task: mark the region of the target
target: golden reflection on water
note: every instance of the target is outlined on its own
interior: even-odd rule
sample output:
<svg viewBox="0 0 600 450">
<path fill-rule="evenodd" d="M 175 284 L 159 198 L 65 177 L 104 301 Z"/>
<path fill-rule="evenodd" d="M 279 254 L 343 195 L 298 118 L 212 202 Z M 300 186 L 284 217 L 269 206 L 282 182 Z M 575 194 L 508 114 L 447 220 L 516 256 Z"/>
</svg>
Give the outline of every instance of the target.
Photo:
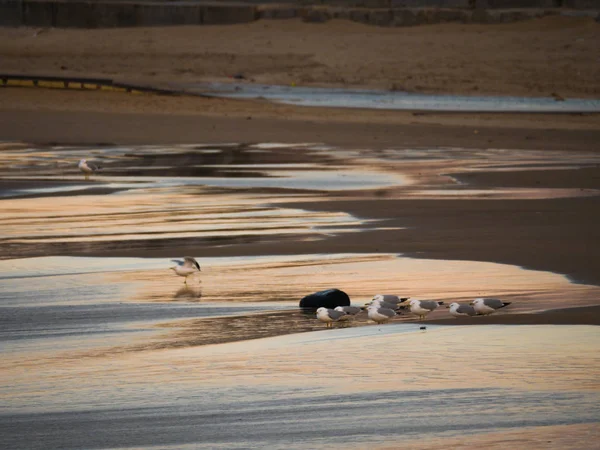
<svg viewBox="0 0 600 450">
<path fill-rule="evenodd" d="M 338 394 L 394 390 L 463 389 L 492 389 L 503 388 L 515 391 L 586 391 L 597 393 L 599 389 L 600 354 L 598 350 L 599 328 L 591 326 L 480 326 L 440 327 L 421 332 L 414 328 L 408 330 L 399 324 L 387 327 L 355 328 L 322 331 L 200 347 L 129 353 L 111 353 L 81 360 L 67 358 L 50 360 L 45 364 L 27 368 L 7 363 L 1 371 L 0 380 L 7 387 L 5 399 L 14 407 L 32 402 L 41 405 L 68 402 L 70 397 L 78 398 L 77 403 L 97 400 L 99 396 L 125 398 L 150 388 L 159 397 L 171 392 L 184 392 L 195 389 L 226 388 L 239 386 L 270 389 L 302 386 L 326 394 Z"/>
<path fill-rule="evenodd" d="M 101 349 L 87 354 L 94 356 L 103 354 L 205 345 L 320 330 L 325 326 L 315 319 L 314 312 L 295 309 L 300 299 L 311 292 L 336 287 L 348 293 L 354 305 L 362 306 L 378 293 L 393 294 L 414 298 L 443 300 L 447 305 L 453 301 L 467 302 L 479 296 L 497 296 L 513 304 L 495 314 L 531 313 L 547 309 L 593 305 L 600 292 L 600 287 L 572 284 L 563 276 L 546 272 L 525 270 L 515 266 L 465 261 L 420 260 L 386 255 L 311 255 L 313 256 L 247 258 L 240 261 L 219 260 L 183 285 L 181 277 L 176 277 L 166 270 L 130 271 L 109 275 L 110 283 L 130 284 L 131 300 L 138 302 L 179 302 L 183 298 L 188 302 L 197 302 L 200 308 L 223 303 L 265 303 L 265 309 L 287 306 L 293 310 L 222 317 L 203 317 L 173 321 L 159 325 L 155 338 L 146 338 L 142 341 L 131 341 L 121 346 Z M 375 326 L 363 312 L 350 322 L 336 324 L 336 327 L 352 327 Z M 404 311 L 391 322 L 404 323 L 415 323 L 418 319 L 408 311 Z M 450 318 L 447 308 L 441 307 L 428 315 L 428 319 Z M 481 318 L 472 318 L 474 325 Z"/>
<path fill-rule="evenodd" d="M 362 222 L 342 212 L 312 212 L 298 209 L 269 207 L 262 205 L 270 199 L 264 195 L 242 194 L 219 195 L 198 187 L 196 194 L 157 189 L 151 192 L 122 195 L 57 197 L 51 199 L 6 199 L 2 201 L 3 216 L 0 220 L 4 242 L 35 243 L 80 242 L 193 237 L 207 238 L 225 235 L 283 235 L 287 234 L 310 235 L 322 233 L 318 228 L 327 227 L 327 233 L 350 231 Z"/>
<path fill-rule="evenodd" d="M 359 329 L 338 330 L 339 338 L 333 333 L 327 331 L 221 345 L 175 350 L 167 357 L 184 368 L 188 364 L 202 370 L 202 382 L 216 385 L 232 383 L 269 383 L 294 384 L 298 382 L 309 383 L 313 379 L 321 388 L 339 392 L 361 390 L 387 390 L 401 386 L 416 390 L 459 387 L 567 390 L 599 390 L 600 353 L 598 349 L 599 328 L 591 326 L 495 326 L 469 327 L 443 327 L 425 332 L 376 333 L 373 329 L 368 335 Z M 159 359 L 167 354 L 158 352 L 152 354 Z M 227 377 L 219 379 L 217 373 L 228 373 Z"/>
<path fill-rule="evenodd" d="M 471 449 L 504 450 L 511 448 L 533 450 L 567 450 L 596 449 L 600 448 L 600 422 L 588 424 L 544 426 L 536 427 L 529 427 L 458 437 L 431 438 L 423 437 L 416 439 L 403 440 L 395 445 L 388 444 L 381 446 L 373 445 L 369 447 L 378 450 L 396 450 L 400 447 L 404 450 L 462 450 Z"/>
<path fill-rule="evenodd" d="M 346 292 L 354 304 L 362 305 L 378 294 L 394 294 L 404 297 L 450 301 L 465 301 L 484 296 L 495 296 L 513 301 L 510 312 L 530 312 L 555 307 L 570 307 L 594 304 L 599 287 L 570 283 L 565 276 L 548 272 L 527 270 L 511 265 L 492 263 L 404 258 L 388 254 L 325 255 L 279 256 L 234 259 L 222 258 L 207 259 L 207 264 L 202 264 L 202 272 L 188 283 L 201 285 L 203 302 L 279 302 L 296 305 L 303 296 L 316 291 L 336 287 Z M 136 301 L 170 301 L 176 291 L 182 287 L 183 279 L 169 272 L 166 260 L 164 269 L 127 272 L 112 275 L 115 281 L 137 283 L 137 292 L 132 299 Z M 431 317 L 448 315 L 444 308 L 432 312 Z"/>
</svg>

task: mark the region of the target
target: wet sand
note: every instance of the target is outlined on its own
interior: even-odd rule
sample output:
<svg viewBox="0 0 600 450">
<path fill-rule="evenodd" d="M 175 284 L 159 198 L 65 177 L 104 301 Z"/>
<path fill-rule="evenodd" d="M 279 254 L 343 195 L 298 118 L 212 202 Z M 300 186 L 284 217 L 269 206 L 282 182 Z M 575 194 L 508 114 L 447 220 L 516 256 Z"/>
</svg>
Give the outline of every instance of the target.
<svg viewBox="0 0 600 450">
<path fill-rule="evenodd" d="M 4 398 L 10 401 L 1 425 L 3 442 L 10 448 L 120 448 L 124 446 L 175 448 L 281 448 L 398 447 L 419 448 L 423 439 L 429 449 L 450 441 L 470 448 L 487 442 L 497 445 L 509 438 L 528 442 L 545 437 L 545 442 L 557 440 L 556 448 L 564 448 L 556 433 L 571 431 L 569 444 L 590 448 L 597 433 L 598 387 L 597 327 L 557 327 L 549 326 L 517 327 L 432 327 L 426 333 L 402 324 L 321 331 L 221 345 L 117 355 L 84 361 L 58 360 L 35 369 L 23 370 L 17 365 L 8 366 L 2 373 Z"/>
</svg>

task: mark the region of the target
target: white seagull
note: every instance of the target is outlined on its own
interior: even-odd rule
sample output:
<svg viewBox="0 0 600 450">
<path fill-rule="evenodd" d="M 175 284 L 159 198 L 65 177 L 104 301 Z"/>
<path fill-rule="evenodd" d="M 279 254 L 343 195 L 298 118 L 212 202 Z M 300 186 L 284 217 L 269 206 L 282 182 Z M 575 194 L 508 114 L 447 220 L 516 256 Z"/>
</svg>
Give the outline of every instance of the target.
<svg viewBox="0 0 600 450">
<path fill-rule="evenodd" d="M 438 306 L 443 305 L 443 302 L 434 301 L 430 300 L 418 300 L 414 299 L 409 302 L 410 308 L 411 313 L 419 316 L 420 321 L 421 320 L 425 319 L 425 316 L 436 309 Z"/>
<path fill-rule="evenodd" d="M 342 311 L 338 311 L 336 310 L 323 307 L 319 307 L 316 312 L 317 319 L 321 321 L 326 323 L 326 327 L 329 328 L 333 326 L 333 322 L 336 322 L 346 315 L 346 313 Z"/>
<path fill-rule="evenodd" d="M 171 260 L 177 264 L 176 266 L 169 268 L 172 270 L 179 276 L 185 277 L 184 283 L 187 284 L 187 277 L 194 274 L 199 273 L 201 269 L 197 261 L 192 257 L 187 256 L 182 260 Z"/>
<path fill-rule="evenodd" d="M 396 295 L 386 294 L 376 294 L 372 299 L 372 301 L 382 301 L 387 303 L 396 304 L 396 305 L 407 299 L 408 298 L 400 298 L 400 297 Z"/>
<path fill-rule="evenodd" d="M 350 322 L 355 316 L 359 314 L 362 310 L 360 307 L 352 306 L 339 306 L 333 309 L 336 311 L 345 313 L 345 316 L 340 317 L 340 321 Z"/>
<path fill-rule="evenodd" d="M 501 300 L 493 298 L 476 298 L 471 304 L 477 313 L 483 315 L 488 315 L 493 313 L 497 310 L 501 308 L 505 307 L 511 304 L 510 302 L 502 302 Z"/>
<path fill-rule="evenodd" d="M 399 309 L 399 308 L 398 304 L 394 303 L 387 302 L 382 300 L 372 300 L 372 301 L 366 304 L 366 306 L 377 306 L 381 308 L 384 308 L 391 309 L 395 311 Z"/>
<path fill-rule="evenodd" d="M 350 316 L 354 316 L 360 313 L 363 310 L 359 307 L 355 306 L 337 306 L 339 307 L 333 308 L 337 311 L 343 312 L 346 314 Z"/>
<path fill-rule="evenodd" d="M 473 307 L 469 305 L 461 305 L 455 302 L 449 305 L 450 314 L 455 317 L 474 316 L 478 314 Z"/>
<path fill-rule="evenodd" d="M 379 324 L 385 323 L 387 322 L 396 316 L 396 312 L 392 309 L 386 308 L 381 307 L 376 304 L 374 304 L 367 307 L 368 317 L 375 322 Z"/>
<path fill-rule="evenodd" d="M 89 180 L 89 175 L 99 170 L 100 168 L 94 164 L 90 163 L 85 159 L 81 159 L 78 165 L 79 170 L 84 173 L 86 181 L 88 178 Z"/>
</svg>

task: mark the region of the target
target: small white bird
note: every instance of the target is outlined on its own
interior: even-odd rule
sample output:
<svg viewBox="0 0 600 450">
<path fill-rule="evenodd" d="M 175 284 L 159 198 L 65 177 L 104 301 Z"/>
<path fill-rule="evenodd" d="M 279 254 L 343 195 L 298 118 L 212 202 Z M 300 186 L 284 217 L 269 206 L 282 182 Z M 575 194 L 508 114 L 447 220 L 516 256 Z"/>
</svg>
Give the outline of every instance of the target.
<svg viewBox="0 0 600 450">
<path fill-rule="evenodd" d="M 172 270 L 179 276 L 185 277 L 184 283 L 187 284 L 187 277 L 194 274 L 199 273 L 201 269 L 197 261 L 192 257 L 186 256 L 183 261 L 181 260 L 171 260 L 177 264 L 176 266 L 169 268 Z"/>
<path fill-rule="evenodd" d="M 382 324 L 387 322 L 393 318 L 397 315 L 393 309 L 385 308 L 379 306 L 375 304 L 367 307 L 368 318 L 379 324 Z"/>
<path fill-rule="evenodd" d="M 456 317 L 474 316 L 478 314 L 473 307 L 469 305 L 461 305 L 458 303 L 454 302 L 449 305 L 450 314 Z"/>
<path fill-rule="evenodd" d="M 493 298 L 476 298 L 471 304 L 477 313 L 483 315 L 488 315 L 493 313 L 497 310 L 501 308 L 505 307 L 511 304 L 510 302 L 502 302 L 501 300 Z"/>
<path fill-rule="evenodd" d="M 435 310 L 438 306 L 443 305 L 443 302 L 434 301 L 430 300 L 422 300 L 424 301 L 414 299 L 409 302 L 410 308 L 411 313 L 419 316 L 419 320 L 425 319 L 426 315 Z"/>
<path fill-rule="evenodd" d="M 86 181 L 88 178 L 89 180 L 89 175 L 99 170 L 100 168 L 94 164 L 87 162 L 86 159 L 81 159 L 78 165 L 79 170 L 84 173 Z"/>
<path fill-rule="evenodd" d="M 327 308 L 323 307 L 319 307 L 316 312 L 317 319 L 321 321 L 326 323 L 326 327 L 329 328 L 333 326 L 333 322 L 337 322 L 339 320 L 343 317 L 347 315 L 345 312 Z"/>
</svg>

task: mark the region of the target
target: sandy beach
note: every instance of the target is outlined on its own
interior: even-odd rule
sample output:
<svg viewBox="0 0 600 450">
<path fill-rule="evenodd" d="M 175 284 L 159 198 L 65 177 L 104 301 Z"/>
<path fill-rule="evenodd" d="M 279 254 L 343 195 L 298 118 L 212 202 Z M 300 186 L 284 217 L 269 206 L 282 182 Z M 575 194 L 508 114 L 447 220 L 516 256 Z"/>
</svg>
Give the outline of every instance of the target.
<svg viewBox="0 0 600 450">
<path fill-rule="evenodd" d="M 457 113 L 302 107 L 251 100 L 1 87 L 0 92 L 0 300 L 4 367 L 0 373 L 7 408 L 0 416 L 1 440 L 6 448 L 448 448 L 505 448 L 507 442 L 529 448 L 594 448 L 597 437 L 599 286 L 600 114 Z M 4 73 L 105 77 L 157 86 L 205 81 L 229 82 L 233 74 L 242 73 L 246 82 L 306 86 L 363 87 L 423 93 L 582 98 L 600 98 L 600 26 L 590 18 L 552 17 L 503 25 L 439 25 L 390 29 L 339 21 L 312 25 L 295 20 L 259 21 L 248 25 L 104 30 L 0 29 L 0 56 Z M 298 301 L 304 294 L 332 287 L 344 289 L 358 306 L 379 292 L 465 303 L 478 296 L 497 296 L 512 304 L 492 316 L 454 319 L 441 307 L 422 324 L 405 311 L 387 325 L 376 326 L 363 315 L 348 326 L 326 330 L 311 312 L 298 311 Z M 168 271 L 171 257 L 196 256 L 204 271 L 188 285 Z M 76 166 L 81 157 L 99 162 L 103 169 L 86 181 Z"/>
<path fill-rule="evenodd" d="M 28 74 L 103 77 L 156 84 L 230 79 L 233 75 L 242 74 L 250 81 L 267 84 L 328 85 L 377 88 L 412 92 L 549 96 L 554 93 L 564 97 L 599 97 L 598 80 L 600 72 L 596 51 L 600 43 L 600 32 L 593 18 L 557 16 L 537 20 L 495 25 L 449 24 L 396 28 L 376 27 L 340 20 L 324 24 L 304 23 L 299 20 L 264 20 L 242 25 L 220 26 L 133 28 L 100 30 L 0 29 L 0 53 L 3 57 L 3 72 Z"/>
</svg>

